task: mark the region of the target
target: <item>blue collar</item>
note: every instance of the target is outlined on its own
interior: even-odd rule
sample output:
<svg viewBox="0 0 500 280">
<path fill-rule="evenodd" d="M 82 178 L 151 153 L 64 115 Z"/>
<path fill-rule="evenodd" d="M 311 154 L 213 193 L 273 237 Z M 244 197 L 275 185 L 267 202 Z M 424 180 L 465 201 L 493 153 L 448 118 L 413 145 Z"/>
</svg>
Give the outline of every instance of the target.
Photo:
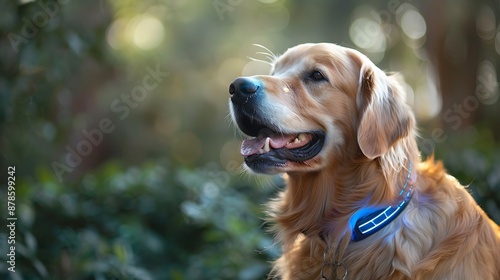
<svg viewBox="0 0 500 280">
<path fill-rule="evenodd" d="M 355 222 L 351 240 L 355 242 L 362 240 L 382 229 L 385 226 L 395 219 L 405 208 L 411 199 L 413 193 L 412 191 L 415 178 L 413 178 L 408 189 L 407 187 L 412 175 L 412 164 L 410 161 L 409 165 L 408 174 L 404 185 L 393 205 L 380 209 L 361 209 L 356 212 L 350 220 Z M 363 216 L 356 220 L 356 217 L 361 215 Z M 366 211 L 369 214 L 363 215 Z"/>
</svg>

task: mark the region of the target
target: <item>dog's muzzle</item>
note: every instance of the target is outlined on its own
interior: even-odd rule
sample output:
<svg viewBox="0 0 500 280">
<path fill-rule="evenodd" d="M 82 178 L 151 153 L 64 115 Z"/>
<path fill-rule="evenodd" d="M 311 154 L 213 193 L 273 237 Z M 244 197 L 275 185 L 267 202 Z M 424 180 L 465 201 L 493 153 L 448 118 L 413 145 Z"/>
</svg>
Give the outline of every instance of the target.
<svg viewBox="0 0 500 280">
<path fill-rule="evenodd" d="M 241 131 L 251 138 L 242 141 L 241 153 L 244 157 L 248 167 L 257 172 L 264 173 L 272 172 L 273 168 L 283 167 L 288 161 L 299 162 L 307 161 L 317 155 L 321 150 L 323 146 L 325 138 L 325 134 L 320 131 L 284 131 L 282 127 L 276 127 L 276 121 L 270 121 L 270 116 L 274 116 L 272 112 L 262 111 L 265 107 L 261 102 L 267 102 L 263 83 L 258 79 L 250 77 L 242 77 L 235 80 L 229 85 L 229 92 L 231 96 L 231 103 L 233 118 Z"/>
</svg>

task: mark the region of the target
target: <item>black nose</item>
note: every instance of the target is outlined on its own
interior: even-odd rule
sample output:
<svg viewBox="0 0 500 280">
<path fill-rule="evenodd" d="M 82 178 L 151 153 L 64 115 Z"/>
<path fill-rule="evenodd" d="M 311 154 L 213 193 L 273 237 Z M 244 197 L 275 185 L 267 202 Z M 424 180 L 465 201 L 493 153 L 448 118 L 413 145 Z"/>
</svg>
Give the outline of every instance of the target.
<svg viewBox="0 0 500 280">
<path fill-rule="evenodd" d="M 232 82 L 229 87 L 229 93 L 232 95 L 246 95 L 246 96 L 255 94 L 259 89 L 260 87 L 260 83 L 258 80 L 251 78 L 238 78 Z"/>
</svg>

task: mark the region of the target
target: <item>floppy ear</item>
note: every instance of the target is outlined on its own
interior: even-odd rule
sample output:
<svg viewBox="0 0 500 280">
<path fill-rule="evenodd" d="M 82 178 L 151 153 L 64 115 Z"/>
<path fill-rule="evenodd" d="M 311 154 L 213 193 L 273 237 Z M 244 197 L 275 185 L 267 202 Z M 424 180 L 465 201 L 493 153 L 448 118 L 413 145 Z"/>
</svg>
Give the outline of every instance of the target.
<svg viewBox="0 0 500 280">
<path fill-rule="evenodd" d="M 414 118 L 409 107 L 405 102 L 405 94 L 395 77 L 389 77 L 381 70 L 370 61 L 364 63 L 361 68 L 359 88 L 357 97 L 358 115 L 359 122 L 357 134 L 358 143 L 364 155 L 368 158 L 373 159 L 379 157 L 387 152 L 394 143 L 399 139 L 407 136 L 413 128 L 414 122 Z"/>
</svg>

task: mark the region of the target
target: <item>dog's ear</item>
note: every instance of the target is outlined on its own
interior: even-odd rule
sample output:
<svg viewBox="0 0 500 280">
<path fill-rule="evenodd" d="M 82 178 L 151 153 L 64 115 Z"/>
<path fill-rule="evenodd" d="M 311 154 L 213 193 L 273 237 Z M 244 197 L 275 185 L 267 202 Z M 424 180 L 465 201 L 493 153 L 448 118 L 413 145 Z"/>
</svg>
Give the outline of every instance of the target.
<svg viewBox="0 0 500 280">
<path fill-rule="evenodd" d="M 362 152 L 367 158 L 374 159 L 386 153 L 397 140 L 408 135 L 413 128 L 414 122 L 414 117 L 409 107 L 405 102 L 405 94 L 395 77 L 388 76 L 370 61 L 366 59 L 361 68 L 359 84 L 359 89 L 357 95 L 358 118 L 359 122 L 357 134 L 357 140 Z"/>
</svg>

